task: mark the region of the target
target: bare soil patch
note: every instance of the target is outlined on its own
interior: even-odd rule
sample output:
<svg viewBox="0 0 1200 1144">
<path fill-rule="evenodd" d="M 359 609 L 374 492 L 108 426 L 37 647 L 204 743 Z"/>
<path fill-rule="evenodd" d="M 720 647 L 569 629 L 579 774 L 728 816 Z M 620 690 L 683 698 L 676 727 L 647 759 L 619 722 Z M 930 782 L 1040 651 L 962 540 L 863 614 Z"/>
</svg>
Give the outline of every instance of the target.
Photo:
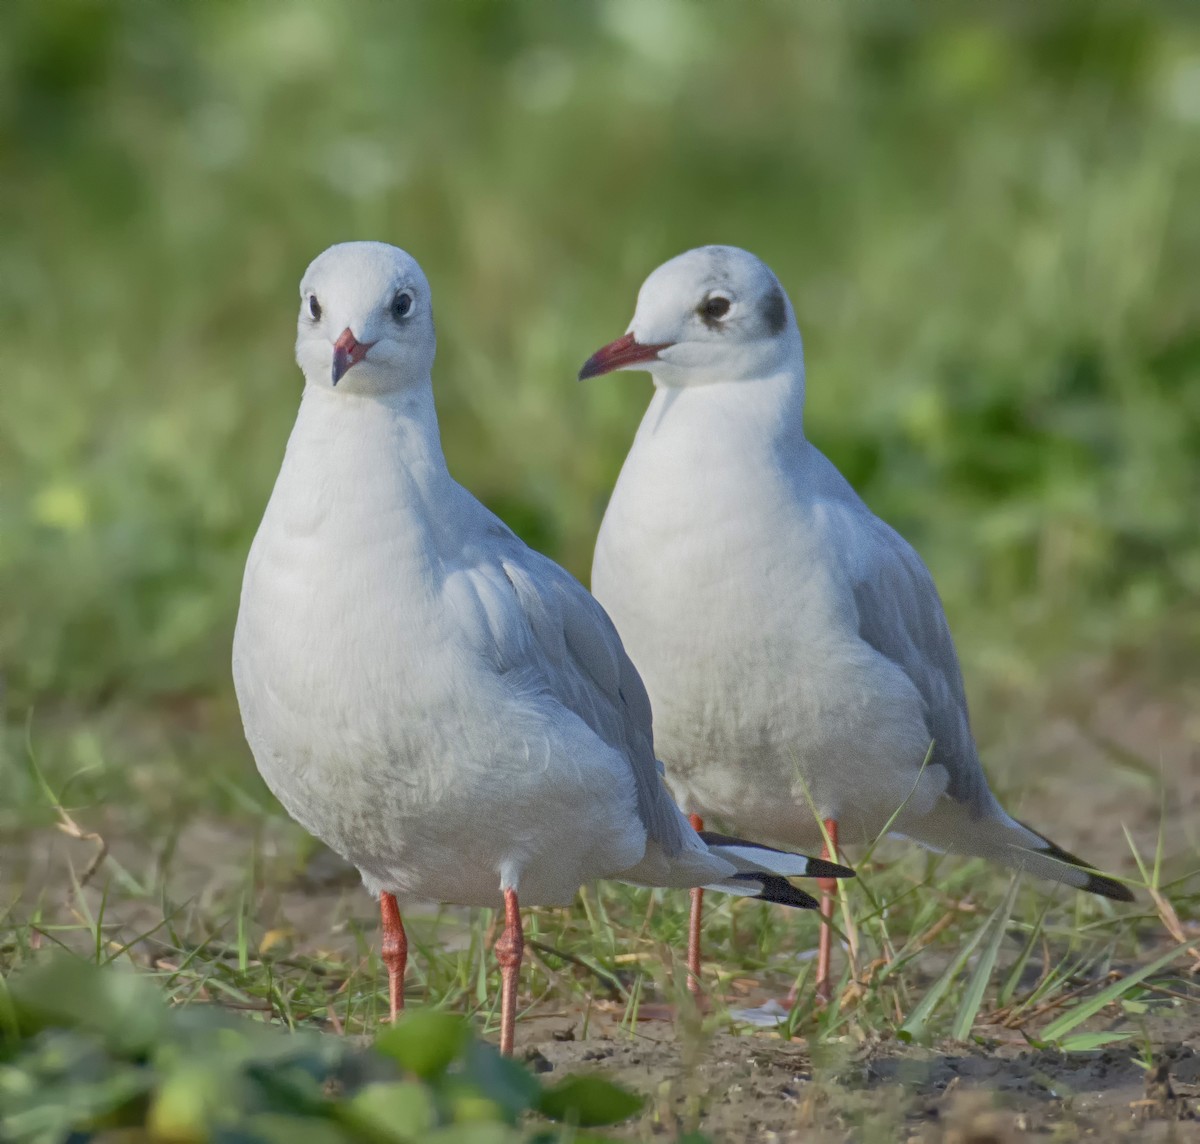
<svg viewBox="0 0 1200 1144">
<path fill-rule="evenodd" d="M 638 1122 L 624 1127 L 628 1139 L 673 1139 L 681 1132 L 699 1129 L 715 1141 L 840 1142 L 845 1141 L 1000 1142 L 1047 1139 L 1200 1140 L 1200 1030 L 1194 1021 L 1167 1014 L 1148 1021 L 1145 1031 L 1160 1069 L 1150 1074 L 1137 1060 L 1146 1047 L 1113 1046 L 1094 1053 L 1070 1055 L 1009 1044 L 945 1044 L 927 1048 L 888 1043 L 823 1045 L 814 1053 L 803 1042 L 787 1042 L 761 1033 L 746 1037 L 720 1033 L 705 1041 L 679 1040 L 670 1029 L 640 1030 L 636 1038 L 602 1036 L 582 1041 L 545 1040 L 527 1050 L 527 1059 L 548 1072 L 594 1068 L 647 1097 L 647 1108 Z"/>
</svg>

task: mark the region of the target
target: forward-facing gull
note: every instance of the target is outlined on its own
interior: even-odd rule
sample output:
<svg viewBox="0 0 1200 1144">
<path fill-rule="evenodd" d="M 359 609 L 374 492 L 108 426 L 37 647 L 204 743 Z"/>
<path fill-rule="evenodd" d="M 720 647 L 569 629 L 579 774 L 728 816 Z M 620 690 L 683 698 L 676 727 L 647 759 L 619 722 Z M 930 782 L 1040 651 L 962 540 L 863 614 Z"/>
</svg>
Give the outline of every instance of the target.
<svg viewBox="0 0 1200 1144">
<path fill-rule="evenodd" d="M 306 385 L 283 465 L 247 562 L 233 652 L 234 679 L 248 741 L 266 783 L 295 819 L 359 869 L 367 889 L 380 900 L 392 1015 L 402 1007 L 407 947 L 397 898 L 504 908 L 505 928 L 495 948 L 502 969 L 501 1050 L 511 1053 L 522 936 L 519 905 L 566 905 L 584 882 L 605 876 L 648 886 L 713 888 L 805 908 L 817 903 L 784 879 L 797 875 L 849 876 L 845 868 L 723 836 L 697 834 L 670 797 L 655 759 L 647 694 L 606 614 L 582 586 L 551 560 L 531 550 L 449 475 L 442 451 L 430 381 L 436 345 L 429 286 L 415 259 L 388 244 L 355 242 L 331 247 L 310 265 L 302 281 L 296 352 Z"/>
<path fill-rule="evenodd" d="M 648 690 L 654 711 L 655 741 L 673 791 L 685 810 L 785 847 L 867 843 L 888 827 L 934 849 L 981 856 L 1117 900 L 1132 900 L 1128 890 L 1005 813 L 989 788 L 974 743 L 957 655 L 933 579 L 912 546 L 872 513 L 804 432 L 805 374 L 801 339 L 790 303 L 772 271 L 748 251 L 711 245 L 684 253 L 656 269 L 641 287 L 629 332 L 588 359 L 580 378 L 622 369 L 649 370 L 656 389 L 617 482 L 596 545 L 591 589 L 611 616 Z M 821 995 L 829 996 L 831 886 L 824 886 L 817 976 Z M 694 893 L 689 963 L 697 981 L 700 892 Z"/>
</svg>

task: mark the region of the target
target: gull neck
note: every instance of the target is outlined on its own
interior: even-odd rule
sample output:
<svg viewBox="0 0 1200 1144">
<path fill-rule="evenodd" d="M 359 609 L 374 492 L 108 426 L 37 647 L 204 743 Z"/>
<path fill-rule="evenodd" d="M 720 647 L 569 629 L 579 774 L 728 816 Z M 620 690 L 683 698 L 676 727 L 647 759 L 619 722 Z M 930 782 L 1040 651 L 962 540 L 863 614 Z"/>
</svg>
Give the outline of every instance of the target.
<svg viewBox="0 0 1200 1144">
<path fill-rule="evenodd" d="M 709 431 L 721 439 L 740 439 L 746 436 L 765 443 L 804 437 L 804 370 L 787 368 L 761 378 L 711 382 L 700 385 L 679 387 L 655 386 L 655 392 L 638 433 L 651 437 L 691 431 L 697 423 L 719 423 L 719 429 Z"/>
</svg>

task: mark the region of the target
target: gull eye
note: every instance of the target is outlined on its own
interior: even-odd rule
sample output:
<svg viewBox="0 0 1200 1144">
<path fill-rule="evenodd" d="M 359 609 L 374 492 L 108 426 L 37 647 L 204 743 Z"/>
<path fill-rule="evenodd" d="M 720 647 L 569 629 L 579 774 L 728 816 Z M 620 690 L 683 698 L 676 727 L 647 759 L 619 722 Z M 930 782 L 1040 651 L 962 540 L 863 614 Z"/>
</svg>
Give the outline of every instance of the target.
<svg viewBox="0 0 1200 1144">
<path fill-rule="evenodd" d="M 321 318 L 322 310 L 318 300 L 315 294 L 310 293 L 307 297 L 306 302 L 308 313 L 312 320 L 316 321 Z"/>
<path fill-rule="evenodd" d="M 728 313 L 731 305 L 730 299 L 720 294 L 713 294 L 703 300 L 697 309 L 697 313 L 707 322 L 718 321 Z"/>
<path fill-rule="evenodd" d="M 391 303 L 390 314 L 397 322 L 407 316 L 411 311 L 414 301 L 413 296 L 410 292 L 403 290 L 397 292 Z"/>
</svg>

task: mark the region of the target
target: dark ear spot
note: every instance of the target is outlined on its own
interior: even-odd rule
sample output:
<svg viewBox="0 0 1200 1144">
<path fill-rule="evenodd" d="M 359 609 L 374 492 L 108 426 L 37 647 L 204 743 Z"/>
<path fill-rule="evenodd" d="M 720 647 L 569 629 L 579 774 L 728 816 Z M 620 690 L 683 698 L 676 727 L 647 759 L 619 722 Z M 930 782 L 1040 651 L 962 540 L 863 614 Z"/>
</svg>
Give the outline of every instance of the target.
<svg viewBox="0 0 1200 1144">
<path fill-rule="evenodd" d="M 786 302 L 780 286 L 775 285 L 762 302 L 761 315 L 769 333 L 773 336 L 782 332 L 786 324 Z"/>
</svg>

